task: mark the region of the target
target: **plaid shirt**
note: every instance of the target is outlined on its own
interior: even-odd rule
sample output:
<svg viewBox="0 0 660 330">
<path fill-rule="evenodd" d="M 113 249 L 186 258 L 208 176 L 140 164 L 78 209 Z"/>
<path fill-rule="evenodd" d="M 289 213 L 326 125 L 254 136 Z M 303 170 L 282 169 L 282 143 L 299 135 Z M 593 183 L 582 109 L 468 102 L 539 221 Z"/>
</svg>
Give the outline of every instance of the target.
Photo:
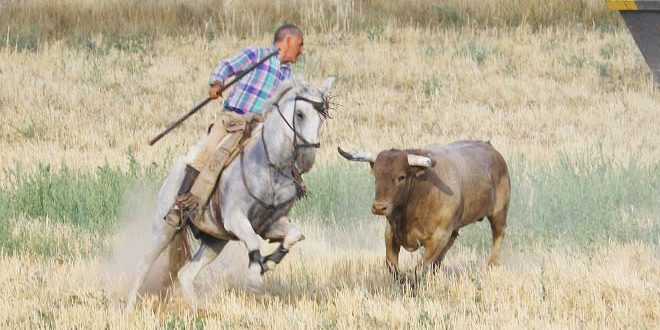
<svg viewBox="0 0 660 330">
<path fill-rule="evenodd" d="M 229 110 L 243 114 L 249 112 L 260 112 L 263 108 L 265 102 L 273 93 L 278 87 L 280 82 L 290 77 L 292 72 L 289 64 L 280 64 L 279 53 L 269 59 L 254 70 L 246 75 L 236 83 L 234 88 L 227 97 L 224 103 L 224 107 Z M 209 83 L 212 84 L 216 81 L 221 81 L 224 86 L 226 79 L 245 69 L 254 64 L 276 50 L 274 45 L 268 48 L 249 47 L 241 50 L 238 54 L 231 58 L 223 61 L 218 65 L 209 78 Z"/>
</svg>

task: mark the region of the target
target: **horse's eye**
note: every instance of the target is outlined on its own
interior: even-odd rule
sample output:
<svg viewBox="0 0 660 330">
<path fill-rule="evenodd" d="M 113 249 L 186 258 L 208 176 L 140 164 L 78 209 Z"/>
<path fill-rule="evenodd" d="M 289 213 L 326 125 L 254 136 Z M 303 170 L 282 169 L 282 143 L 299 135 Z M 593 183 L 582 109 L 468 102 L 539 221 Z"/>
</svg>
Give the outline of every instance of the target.
<svg viewBox="0 0 660 330">
<path fill-rule="evenodd" d="M 299 110 L 296 114 L 298 118 L 303 119 L 304 119 L 304 114 L 300 111 Z"/>
<path fill-rule="evenodd" d="M 397 178 L 398 182 L 401 182 L 405 180 L 406 178 L 406 176 L 402 175 Z"/>
</svg>

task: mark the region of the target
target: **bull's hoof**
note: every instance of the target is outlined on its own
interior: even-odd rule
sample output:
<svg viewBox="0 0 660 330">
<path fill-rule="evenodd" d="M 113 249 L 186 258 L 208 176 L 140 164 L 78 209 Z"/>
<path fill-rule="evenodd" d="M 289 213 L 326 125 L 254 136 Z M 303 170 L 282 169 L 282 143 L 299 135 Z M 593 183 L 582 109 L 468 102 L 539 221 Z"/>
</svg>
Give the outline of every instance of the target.
<svg viewBox="0 0 660 330">
<path fill-rule="evenodd" d="M 415 276 L 403 274 L 402 274 L 398 277 L 397 281 L 400 289 L 404 291 L 405 292 L 411 293 L 417 290 L 418 280 L 419 279 Z"/>
</svg>

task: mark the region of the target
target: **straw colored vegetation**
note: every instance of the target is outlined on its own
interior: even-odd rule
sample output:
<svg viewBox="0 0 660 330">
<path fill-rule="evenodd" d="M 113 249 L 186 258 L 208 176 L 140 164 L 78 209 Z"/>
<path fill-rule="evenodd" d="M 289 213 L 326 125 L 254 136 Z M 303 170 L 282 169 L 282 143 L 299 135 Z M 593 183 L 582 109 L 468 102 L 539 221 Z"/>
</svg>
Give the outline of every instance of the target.
<svg viewBox="0 0 660 330">
<path fill-rule="evenodd" d="M 608 11 L 601 0 L 548 1 L 542 0 L 493 0 L 489 1 L 449 0 L 440 2 L 421 0 L 397 1 L 375 0 L 355 0 L 351 1 L 331 0 L 249 0 L 245 1 L 225 0 L 201 0 L 193 2 L 182 0 L 111 0 L 105 1 L 83 0 L 64 0 L 55 2 L 44 0 L 2 0 L 0 4 L 0 21 L 7 32 L 14 32 L 6 38 L 8 43 L 29 49 L 38 47 L 41 40 L 55 38 L 78 39 L 101 33 L 119 41 L 128 37 L 152 37 L 156 35 L 174 36 L 178 35 L 201 34 L 210 38 L 220 35 L 254 36 L 271 30 L 283 22 L 296 22 L 309 31 L 324 32 L 376 32 L 388 25 L 407 25 L 433 29 L 450 27 L 503 27 L 518 26 L 523 24 L 534 27 L 553 26 L 583 26 L 609 29 L 622 25 L 616 13 Z"/>
<path fill-rule="evenodd" d="M 4 298 L 0 303 L 0 320 L 13 328 L 55 327 L 60 328 L 203 328 L 214 329 L 224 327 L 321 328 L 391 327 L 432 328 L 656 328 L 660 322 L 660 265 L 656 245 L 630 242 L 599 245 L 584 251 L 578 251 L 559 243 L 547 246 L 532 244 L 524 248 L 510 247 L 503 252 L 502 266 L 492 269 L 485 268 L 485 252 L 460 239 L 448 256 L 441 272 L 427 276 L 418 289 L 411 292 L 394 285 L 385 270 L 381 242 L 383 222 L 361 224 L 342 230 L 305 226 L 307 238 L 276 271 L 267 276 L 268 295 L 259 298 L 241 290 L 241 269 L 248 267 L 243 247 L 232 245 L 216 264 L 200 275 L 197 287 L 205 292 L 202 311 L 192 316 L 184 310 L 178 291 L 168 297 L 147 296 L 133 313 L 125 313 L 114 292 L 107 290 L 102 283 L 104 262 L 96 258 L 49 259 L 29 254 L 0 257 L 0 292 Z M 67 235 L 64 229 L 54 229 L 47 234 L 62 235 L 83 245 L 96 244 L 88 238 Z M 417 257 L 406 254 L 404 265 L 411 268 Z"/>
<path fill-rule="evenodd" d="M 443 30 L 436 33 L 421 29 L 388 27 L 379 34 L 308 34 L 305 53 L 296 69 L 302 76 L 317 83 L 330 74 L 338 77 L 334 93 L 339 104 L 323 131 L 322 164 L 340 161 L 333 148 L 340 144 L 349 149 L 377 149 L 444 143 L 467 138 L 490 140 L 507 158 L 519 154 L 535 161 L 550 161 L 562 152 L 572 156 L 599 150 L 623 162 L 634 156 L 647 163 L 660 159 L 659 139 L 658 94 L 653 91 L 649 71 L 627 32 L 604 33 L 592 30 L 549 28 L 534 33 L 528 28 Z M 7 165 L 33 166 L 37 161 L 58 166 L 63 163 L 75 168 L 90 168 L 105 164 L 126 164 L 127 154 L 131 150 L 141 164 L 161 163 L 165 157 L 185 151 L 186 146 L 198 140 L 220 109 L 219 103 L 208 107 L 154 147 L 149 147 L 146 142 L 206 95 L 208 75 L 219 60 L 250 44 L 268 44 L 271 37 L 267 35 L 253 40 L 224 37 L 210 42 L 200 37 L 165 38 L 143 43 L 137 41 L 125 50 L 105 46 L 101 36 L 75 48 L 58 41 L 47 43 L 38 53 L 0 51 L 0 102 L 4 120 L 0 122 L 0 145 Z"/>
<path fill-rule="evenodd" d="M 648 68 L 618 17 L 605 9 L 602 1 L 445 1 L 441 6 L 429 1 L 227 1 L 110 1 L 72 0 L 60 1 L 0 1 L 0 170 L 0 326 L 12 328 L 148 328 L 291 327 L 564 328 L 660 328 L 660 157 L 660 94 L 653 88 Z M 176 288 L 163 296 L 146 294 L 132 313 L 123 311 L 122 291 L 140 244 L 157 187 L 174 158 L 199 139 L 221 109 L 214 103 L 151 148 L 146 142 L 206 95 L 208 75 L 218 61 L 245 46 L 270 44 L 272 29 L 283 21 L 299 22 L 306 30 L 304 57 L 296 65 L 296 73 L 315 83 L 335 74 L 334 101 L 340 104 L 322 130 L 322 148 L 315 168 L 305 177 L 313 196 L 300 202 L 292 214 L 307 236 L 266 280 L 267 296 L 259 297 L 243 292 L 241 279 L 248 260 L 243 247 L 235 243 L 199 279 L 203 311 L 192 316 L 184 309 Z M 398 286 L 388 277 L 384 263 L 383 220 L 369 214 L 373 183 L 366 164 L 347 164 L 337 156 L 335 148 L 376 151 L 392 147 L 419 147 L 467 139 L 489 140 L 509 160 L 513 190 L 508 232 L 503 244 L 502 266 L 488 269 L 484 261 L 490 250 L 490 230 L 484 222 L 465 229 L 437 274 L 422 274 L 416 289 Z M 404 252 L 404 268 L 412 269 L 420 254 Z"/>
</svg>

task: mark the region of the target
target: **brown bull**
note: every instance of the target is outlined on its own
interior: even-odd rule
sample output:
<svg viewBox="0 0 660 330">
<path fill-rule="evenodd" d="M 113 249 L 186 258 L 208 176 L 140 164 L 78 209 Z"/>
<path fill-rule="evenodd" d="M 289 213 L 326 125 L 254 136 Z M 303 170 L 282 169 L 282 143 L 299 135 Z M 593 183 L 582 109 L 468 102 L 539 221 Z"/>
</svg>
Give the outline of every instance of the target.
<svg viewBox="0 0 660 330">
<path fill-rule="evenodd" d="M 493 246 L 488 265 L 497 264 L 498 251 L 506 226 L 506 220 L 510 197 L 510 181 L 507 166 L 503 157 L 488 142 L 470 141 L 459 141 L 448 145 L 435 146 L 424 150 L 385 150 L 376 155 L 368 153 L 354 154 L 338 150 L 344 158 L 355 161 L 367 161 L 371 164 L 375 178 L 375 197 L 372 207 L 372 214 L 387 216 L 387 225 L 385 233 L 386 258 L 389 269 L 398 275 L 398 256 L 401 247 L 413 252 L 423 245 L 424 251 L 423 263 L 438 266 L 458 235 L 458 229 L 487 217 L 491 223 Z"/>
</svg>

